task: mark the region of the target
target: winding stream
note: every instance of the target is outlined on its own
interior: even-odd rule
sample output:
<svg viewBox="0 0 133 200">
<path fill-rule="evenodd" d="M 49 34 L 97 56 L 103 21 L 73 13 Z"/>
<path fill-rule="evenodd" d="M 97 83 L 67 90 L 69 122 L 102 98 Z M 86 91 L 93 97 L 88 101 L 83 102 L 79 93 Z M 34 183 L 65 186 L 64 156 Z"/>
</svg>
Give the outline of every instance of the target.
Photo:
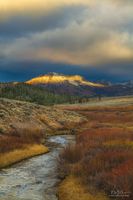
<svg viewBox="0 0 133 200">
<path fill-rule="evenodd" d="M 9 168 L 4 170 L 0 171 L 0 200 L 57 200 L 56 193 L 56 186 L 59 182 L 57 170 L 56 165 L 57 167 L 57 158 L 61 150 L 66 144 L 70 143 L 74 143 L 75 139 L 74 136 L 70 135 L 65 135 L 63 136 L 53 136 L 49 138 L 47 142 L 50 144 L 54 143 L 57 144 L 55 148 L 54 146 L 49 153 L 36 157 L 30 159 L 26 161 L 24 161 Z"/>
</svg>

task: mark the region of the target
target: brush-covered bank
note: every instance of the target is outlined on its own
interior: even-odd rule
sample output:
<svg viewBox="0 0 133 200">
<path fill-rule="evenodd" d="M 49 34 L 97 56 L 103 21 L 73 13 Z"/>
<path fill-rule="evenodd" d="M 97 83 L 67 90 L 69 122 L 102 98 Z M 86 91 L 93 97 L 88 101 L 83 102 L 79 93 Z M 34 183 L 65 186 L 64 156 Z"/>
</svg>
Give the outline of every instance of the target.
<svg viewBox="0 0 133 200">
<path fill-rule="evenodd" d="M 71 111 L 61 110 L 63 109 L 57 109 L 52 106 L 50 107 L 42 106 L 30 103 L 25 102 L 6 99 L 1 98 L 0 101 L 0 168 L 6 167 L 10 165 L 25 159 L 31 157 L 42 154 L 48 152 L 48 148 L 45 145 L 45 140 L 48 135 L 54 135 L 65 133 L 70 133 L 77 126 L 85 121 L 85 118 L 75 112 Z"/>
<path fill-rule="evenodd" d="M 10 151 L 6 153 L 0 153 L 0 168 L 3 168 L 11 166 L 11 165 L 19 162 L 28 158 L 32 158 L 31 157 L 43 154 L 49 152 L 48 148 L 46 146 L 39 144 L 31 144 L 33 145 L 28 145 L 21 149 L 17 149 L 12 151 Z"/>
</svg>

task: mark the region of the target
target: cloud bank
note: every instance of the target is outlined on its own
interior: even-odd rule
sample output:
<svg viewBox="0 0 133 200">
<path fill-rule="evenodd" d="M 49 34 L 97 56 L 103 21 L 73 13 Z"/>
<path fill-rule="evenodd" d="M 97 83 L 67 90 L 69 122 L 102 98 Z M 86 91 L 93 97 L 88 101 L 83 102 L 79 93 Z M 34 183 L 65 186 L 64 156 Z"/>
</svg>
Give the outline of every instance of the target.
<svg viewBox="0 0 133 200">
<path fill-rule="evenodd" d="M 69 1 L 65 0 L 51 0 L 47 1 L 39 0 L 11 0 L 0 0 L 0 62 L 5 64 L 0 64 L 1 69 L 6 63 L 15 62 L 41 62 L 64 63 L 68 65 L 78 65 L 82 68 L 88 69 L 93 66 L 94 68 L 103 69 L 108 68 L 109 73 L 112 71 L 118 73 L 117 66 L 121 66 L 121 71 L 126 73 L 133 73 L 132 62 L 133 64 L 133 28 L 132 24 L 133 18 L 133 1 L 129 0 L 125 1 L 121 0 L 74 0 Z M 114 70 L 109 70 L 111 66 Z"/>
</svg>

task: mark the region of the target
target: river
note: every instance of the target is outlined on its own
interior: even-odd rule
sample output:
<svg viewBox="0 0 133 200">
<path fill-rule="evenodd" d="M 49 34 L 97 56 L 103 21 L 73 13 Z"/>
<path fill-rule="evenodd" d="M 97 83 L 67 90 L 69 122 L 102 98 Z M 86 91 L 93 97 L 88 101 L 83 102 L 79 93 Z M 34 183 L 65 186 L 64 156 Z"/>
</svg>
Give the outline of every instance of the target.
<svg viewBox="0 0 133 200">
<path fill-rule="evenodd" d="M 29 159 L 25 161 L 23 161 L 9 168 L 0 171 L 0 200 L 57 200 L 56 191 L 59 181 L 57 169 L 57 158 L 63 147 L 69 143 L 74 143 L 75 139 L 74 136 L 70 135 L 65 135 L 61 136 L 53 136 L 48 139 L 47 142 L 51 148 L 50 152 L 46 154 Z M 53 143 L 57 145 L 52 145 Z"/>
</svg>

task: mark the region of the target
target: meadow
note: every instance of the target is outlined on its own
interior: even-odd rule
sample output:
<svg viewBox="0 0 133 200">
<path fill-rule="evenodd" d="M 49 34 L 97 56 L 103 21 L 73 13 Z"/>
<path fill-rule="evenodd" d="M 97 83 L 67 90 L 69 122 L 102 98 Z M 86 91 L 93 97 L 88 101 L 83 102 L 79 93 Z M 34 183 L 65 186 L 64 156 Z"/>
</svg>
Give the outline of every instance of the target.
<svg viewBox="0 0 133 200">
<path fill-rule="evenodd" d="M 74 192 L 77 196 L 78 191 L 81 195 L 82 188 L 86 188 L 87 192 L 92 197 L 86 196 L 82 199 L 86 200 L 91 199 L 93 200 L 101 198 L 97 195 L 100 193 L 106 195 L 101 199 L 111 199 L 109 198 L 124 200 L 129 199 L 129 200 L 133 199 L 133 134 L 133 105 L 126 105 L 121 106 L 116 105 L 108 106 L 81 106 L 77 107 L 73 106 L 66 108 L 68 109 L 77 111 L 86 117 L 88 121 L 82 125 L 81 129 L 78 132 L 76 138 L 76 144 L 72 146 L 67 146 L 60 155 L 59 159 L 60 175 L 63 178 L 67 176 L 68 177 L 60 187 L 59 192 L 60 199 L 70 199 L 70 193 L 72 193 L 71 199 L 75 200 L 74 197 Z M 75 186 L 75 178 L 79 184 L 80 182 L 80 191 L 75 189 L 76 190 L 72 191 L 71 186 L 68 191 L 67 193 L 69 182 Z"/>
</svg>

